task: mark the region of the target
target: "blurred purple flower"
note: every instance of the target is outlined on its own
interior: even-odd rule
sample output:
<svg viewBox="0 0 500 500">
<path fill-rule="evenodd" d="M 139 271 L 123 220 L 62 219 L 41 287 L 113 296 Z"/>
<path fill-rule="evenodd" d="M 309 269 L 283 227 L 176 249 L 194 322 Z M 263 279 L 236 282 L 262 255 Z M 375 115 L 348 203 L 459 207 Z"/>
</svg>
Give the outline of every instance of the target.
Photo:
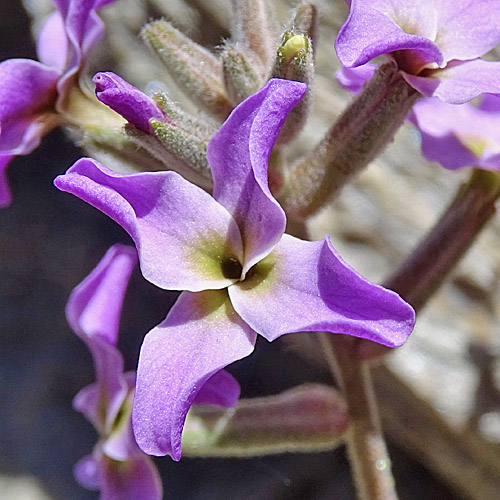
<svg viewBox="0 0 500 500">
<path fill-rule="evenodd" d="M 286 215 L 269 190 L 266 176 L 269 155 L 287 114 L 305 93 L 306 85 L 298 82 L 274 79 L 236 108 L 210 142 L 207 153 L 214 179 L 213 197 L 172 171 L 123 175 L 112 172 L 91 159 L 82 159 L 54 182 L 58 188 L 73 193 L 102 211 L 123 226 L 135 241 L 143 275 L 154 284 L 165 289 L 184 290 L 164 321 L 147 334 L 141 350 L 133 414 L 134 430 L 139 446 L 149 454 L 170 455 L 177 461 L 181 453 L 181 434 L 186 414 L 198 391 L 212 375 L 227 365 L 253 352 L 257 333 L 271 341 L 284 334 L 305 331 L 326 331 L 361 337 L 393 347 L 403 344 L 414 326 L 414 311 L 397 294 L 372 283 L 358 274 L 341 259 L 327 237 L 322 241 L 302 241 L 285 233 Z"/>
<path fill-rule="evenodd" d="M 393 59 L 409 84 L 425 96 L 435 96 L 443 101 L 456 104 L 464 103 L 483 93 L 500 93 L 500 62 L 485 61 L 479 57 L 493 48 L 500 42 L 500 2 L 496 0 L 464 0 L 460 1 L 446 0 L 351 0 L 350 13 L 336 40 L 336 50 L 341 63 L 347 67 L 361 66 L 375 57 L 386 54 Z"/>
<path fill-rule="evenodd" d="M 75 467 L 75 476 L 84 487 L 101 490 L 101 500 L 160 500 L 162 496 L 161 481 L 151 459 L 138 448 L 132 432 L 131 421 L 132 402 L 136 377 L 134 372 L 123 373 L 123 358 L 116 347 L 120 314 L 126 289 L 131 273 L 137 262 L 137 254 L 134 248 L 120 245 L 111 247 L 96 268 L 71 294 L 66 310 L 68 321 L 73 329 L 91 350 L 96 372 L 96 382 L 80 391 L 74 399 L 74 407 L 86 416 L 99 433 L 99 440 L 92 454 L 82 459 Z M 227 372 L 221 371 L 209 380 L 194 403 L 224 404 L 235 403 L 239 395 L 239 385 Z"/>
<path fill-rule="evenodd" d="M 57 10 L 47 18 L 41 30 L 37 44 L 37 52 L 40 62 L 26 59 L 9 59 L 0 63 L 0 162 L 3 166 L 2 171 L 13 156 L 28 153 L 37 147 L 42 137 L 61 121 L 57 114 L 64 110 L 71 88 L 76 83 L 79 73 L 91 49 L 103 34 L 103 24 L 96 14 L 97 9 L 116 0 L 53 0 Z M 4 177 L 0 177 L 0 206 L 6 206 L 10 201 Z"/>
<path fill-rule="evenodd" d="M 84 487 L 101 490 L 101 500 L 160 500 L 162 496 L 161 480 L 151 460 L 140 450 L 135 442 L 131 427 L 131 415 L 135 378 L 135 373 L 123 373 L 123 357 L 116 347 L 120 314 L 128 281 L 137 261 L 137 254 L 133 248 L 120 245 L 111 247 L 96 268 L 71 294 L 66 310 L 68 321 L 73 329 L 88 346 L 93 356 L 97 382 L 79 391 L 74 400 L 74 408 L 83 413 L 98 431 L 100 438 L 92 454 L 79 461 L 75 468 L 75 477 Z"/>
<path fill-rule="evenodd" d="M 479 107 L 471 104 L 455 105 L 444 103 L 435 98 L 424 99 L 416 104 L 408 118 L 420 130 L 422 138 L 422 153 L 429 161 L 437 161 L 446 168 L 454 170 L 462 167 L 469 166 L 490 170 L 500 170 L 500 97 L 492 95 L 485 95 Z"/>
</svg>

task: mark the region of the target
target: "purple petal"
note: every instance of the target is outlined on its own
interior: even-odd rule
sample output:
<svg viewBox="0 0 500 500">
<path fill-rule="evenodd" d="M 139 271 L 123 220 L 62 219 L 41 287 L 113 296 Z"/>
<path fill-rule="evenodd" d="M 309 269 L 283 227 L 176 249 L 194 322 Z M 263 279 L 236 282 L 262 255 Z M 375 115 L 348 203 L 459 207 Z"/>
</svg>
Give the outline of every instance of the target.
<svg viewBox="0 0 500 500">
<path fill-rule="evenodd" d="M 4 208 L 10 204 L 12 199 L 10 190 L 6 174 L 6 169 L 10 161 L 15 157 L 12 155 L 0 155 L 0 208 Z"/>
<path fill-rule="evenodd" d="M 166 117 L 155 101 L 135 87 L 130 84 L 117 75 L 111 72 L 98 73 L 93 77 L 93 81 L 96 87 L 96 95 L 99 100 L 121 115 L 130 123 L 144 132 L 149 134 L 152 130 L 148 120 L 154 118 L 165 122 Z"/>
<path fill-rule="evenodd" d="M 479 108 L 484 111 L 489 112 L 496 113 L 500 112 L 500 96 L 491 94 L 485 94 L 482 99 L 479 105 Z"/>
<path fill-rule="evenodd" d="M 300 82 L 272 79 L 264 87 L 237 106 L 209 143 L 207 151 L 207 156 L 214 178 L 214 198 L 227 208 L 236 220 L 242 234 L 245 254 L 244 272 L 270 252 L 283 233 L 286 222 L 285 214 L 270 192 L 267 181 L 267 167 L 270 154 L 286 116 L 302 97 L 306 90 L 306 85 Z"/>
<path fill-rule="evenodd" d="M 104 28 L 103 23 L 96 13 L 97 8 L 109 2 L 96 2 L 96 0 L 53 0 L 64 21 L 65 28 L 68 41 L 68 51 L 66 68 L 57 85 L 59 96 L 57 107 L 63 107 L 66 95 L 78 73 L 83 66 L 89 53 L 95 44 L 99 41 L 103 34 Z"/>
<path fill-rule="evenodd" d="M 436 98 L 420 100 L 414 107 L 410 115 L 410 119 L 419 129 L 422 135 L 422 151 L 427 160 L 440 162 L 447 169 L 455 169 L 467 166 L 500 169 L 498 158 L 500 151 L 500 112 L 489 112 L 469 104 L 455 105 L 444 103 Z"/>
<path fill-rule="evenodd" d="M 500 94 L 500 62 L 492 62 L 479 59 L 461 62 L 457 61 L 449 63 L 446 68 L 430 72 L 429 76 L 416 76 L 403 74 L 408 83 L 423 95 L 430 97 L 434 96 L 445 102 L 452 104 L 461 104 L 470 101 L 475 97 L 484 93 Z"/>
<path fill-rule="evenodd" d="M 271 341 L 283 334 L 304 331 L 326 331 L 360 337 L 392 347 L 401 346 L 412 331 L 415 316 L 412 308 L 395 293 L 368 281 L 344 262 L 337 253 L 327 237 L 324 241 L 306 242 L 285 234 L 282 240 L 265 260 L 257 264 L 246 280 L 230 287 L 229 294 L 235 310 L 253 329 Z"/>
<path fill-rule="evenodd" d="M 104 426 L 108 421 L 113 420 L 126 395 L 127 385 L 123 376 L 123 359 L 116 346 L 120 314 L 126 289 L 131 273 L 137 262 L 135 249 L 121 245 L 111 247 L 95 269 L 71 294 L 66 309 L 68 321 L 73 329 L 87 345 L 92 353 L 96 371 L 98 394 L 94 396 L 93 389 L 83 390 L 76 397 L 74 403 L 75 408 L 83 413 L 97 426 Z M 106 408 L 106 415 L 99 414 L 99 410 L 104 404 Z M 105 417 L 105 421 L 98 420 Z"/>
<path fill-rule="evenodd" d="M 101 392 L 99 384 L 95 383 L 85 387 L 78 392 L 74 398 L 72 403 L 75 410 L 83 414 L 88 421 L 92 423 L 99 432 L 104 432 L 104 424 L 105 424 L 101 410 L 99 405 Z"/>
<path fill-rule="evenodd" d="M 124 297 L 131 274 L 137 262 L 137 252 L 131 247 L 117 244 L 111 247 L 95 268 L 73 291 L 68 301 L 66 309 L 66 315 L 69 323 L 76 333 L 88 336 L 95 336 L 100 338 L 110 345 L 115 346 L 117 341 L 119 322 Z"/>
<path fill-rule="evenodd" d="M 91 159 L 81 159 L 62 176 L 57 177 L 54 184 L 60 189 L 74 194 L 103 212 L 121 225 L 130 235 L 137 246 L 142 272 L 145 278 L 160 287 L 168 289 L 197 291 L 212 288 L 224 288 L 236 280 L 223 277 L 222 263 L 230 257 L 242 261 L 242 248 L 241 237 L 235 222 L 226 209 L 200 188 L 190 183 L 174 172 L 153 172 L 125 175 L 113 172 Z"/>
<path fill-rule="evenodd" d="M 136 439 L 141 449 L 152 456 L 170 454 L 174 460 L 179 460 L 181 453 L 181 435 L 186 415 L 196 395 L 210 377 L 232 362 L 247 356 L 253 351 L 256 335 L 235 312 L 225 291 L 210 290 L 198 293 L 183 292 L 163 322 L 146 335 L 140 354 L 133 414 L 133 426 Z"/>
<path fill-rule="evenodd" d="M 43 65 L 35 61 L 23 59 L 10 59 L 0 63 L 0 154 L 24 154 L 30 152 L 38 145 L 43 134 L 54 125 L 47 115 L 52 112 L 56 97 L 56 84 L 59 74 L 56 70 Z"/>
<path fill-rule="evenodd" d="M 108 435 L 102 443 L 102 449 L 105 454 L 114 460 L 123 461 L 127 460 L 131 457 L 142 453 L 139 449 L 135 441 L 132 430 L 131 424 L 132 392 L 127 397 L 123 402 L 121 411 L 111 423 L 112 431 L 107 433 Z"/>
<path fill-rule="evenodd" d="M 100 500 L 161 500 L 163 495 L 161 480 L 157 470 L 150 458 L 141 453 L 123 462 L 119 462 L 109 459 L 104 455 L 102 461 L 102 478 L 101 495 Z"/>
<path fill-rule="evenodd" d="M 159 474 L 151 459 L 139 451 L 136 455 L 125 461 L 112 460 L 103 453 L 101 448 L 98 444 L 91 456 L 85 457 L 76 464 L 74 471 L 75 478 L 84 487 L 93 490 L 101 490 L 100 500 L 162 500 L 162 486 Z"/>
<path fill-rule="evenodd" d="M 216 405 L 228 408 L 233 406 L 237 403 L 240 393 L 240 386 L 234 377 L 224 370 L 221 370 L 208 379 L 199 391 L 193 400 L 193 404 L 209 404 Z"/>
<path fill-rule="evenodd" d="M 436 8 L 439 13 L 439 18 L 437 36 L 435 42 L 443 53 L 445 61 L 474 59 L 481 56 L 495 47 L 500 41 L 500 2 L 496 0 L 442 0 L 436 3 Z M 424 2 L 421 2 L 425 10 Z"/>
<path fill-rule="evenodd" d="M 376 65 L 369 63 L 365 64 L 365 65 L 353 68 L 349 68 L 343 67 L 335 73 L 335 76 L 340 85 L 349 92 L 356 93 L 360 92 L 367 81 L 371 79 L 377 67 Z"/>
<path fill-rule="evenodd" d="M 93 455 L 89 455 L 80 460 L 74 467 L 74 475 L 79 484 L 88 489 L 94 490 L 98 490 L 102 482 L 102 472 L 100 468 L 100 456 L 96 457 Z"/>
<path fill-rule="evenodd" d="M 335 45 L 337 55 L 343 66 L 354 67 L 362 65 L 378 56 L 404 50 L 410 50 L 411 54 L 405 56 L 410 59 L 410 65 L 416 69 L 423 66 L 434 63 L 440 65 L 443 61 L 442 53 L 432 40 L 436 30 L 437 14 L 430 6 L 422 4 L 422 8 L 418 8 L 413 1 L 383 1 L 353 0 L 348 18 L 338 34 Z"/>
<path fill-rule="evenodd" d="M 57 10 L 47 17 L 40 32 L 37 43 L 37 51 L 38 59 L 44 64 L 57 70 L 62 73 L 65 67 L 67 58 L 68 44 L 65 29 L 64 22 L 59 12 Z"/>
</svg>

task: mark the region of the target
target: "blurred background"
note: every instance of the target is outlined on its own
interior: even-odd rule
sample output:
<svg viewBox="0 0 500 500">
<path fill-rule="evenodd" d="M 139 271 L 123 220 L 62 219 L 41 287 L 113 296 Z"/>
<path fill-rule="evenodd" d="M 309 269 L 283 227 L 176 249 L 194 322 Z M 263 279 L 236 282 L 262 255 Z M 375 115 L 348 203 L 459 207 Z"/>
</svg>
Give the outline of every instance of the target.
<svg viewBox="0 0 500 500">
<path fill-rule="evenodd" d="M 93 429 L 70 405 L 75 394 L 94 379 L 90 354 L 65 323 L 64 308 L 70 292 L 95 266 L 109 246 L 117 242 L 132 243 L 122 229 L 92 207 L 54 188 L 51 181 L 83 154 L 60 129 L 46 136 L 39 148 L 29 156 L 15 158 L 7 171 L 14 198 L 12 206 L 0 212 L 0 495 L 1 500 L 96 500 L 99 494 L 82 489 L 72 478 L 73 465 L 93 448 L 97 437 Z M 453 469 L 476 468 L 480 478 L 500 486 L 498 445 L 500 441 L 499 368 L 498 358 L 500 250 L 498 244 L 498 216 L 420 318 L 413 338 L 387 361 L 388 368 L 377 369 L 376 381 L 394 471 L 401 500 L 451 500 L 471 497 L 453 487 Z M 382 157 L 345 190 L 329 212 L 321 214 L 310 224 L 315 237 L 321 238 L 327 230 L 344 258 L 367 277 L 380 283 L 430 227 L 464 178 L 464 172 L 449 172 L 421 160 L 417 133 L 405 128 Z M 333 451 L 314 454 L 291 454 L 248 459 L 184 459 L 178 464 L 167 458 L 155 460 L 163 476 L 165 500 L 349 500 L 354 498 L 344 447 Z M 198 41 L 211 48 L 228 36 L 230 1 L 119 0 L 120 8 L 107 9 L 108 37 L 96 52 L 92 65 L 99 70 L 113 69 L 143 89 L 149 81 L 161 79 L 171 89 L 171 82 L 160 63 L 150 56 L 137 37 L 141 25 L 149 19 L 165 16 Z M 293 343 L 278 341 L 270 344 L 260 338 L 255 354 L 230 368 L 241 384 L 243 397 L 275 394 L 306 381 L 332 382 L 321 360 L 301 355 Z M 319 3 L 322 16 L 314 112 L 295 150 L 311 149 L 350 98 L 332 79 L 338 63 L 333 50 L 334 37 L 348 12 L 343 1 Z M 120 341 L 128 369 L 134 369 L 143 335 L 164 318 L 176 295 L 151 286 L 135 271 L 125 302 Z M 12 57 L 36 58 L 30 19 L 19 0 L 2 0 L 0 7 L 0 61 Z M 289 23 L 291 2 L 275 2 L 283 28 Z M 51 3 L 33 0 L 27 3 L 39 22 Z M 469 455 L 457 443 L 473 439 L 475 454 Z M 171 92 L 183 103 L 182 93 Z M 481 456 L 489 456 L 486 466 Z"/>
</svg>

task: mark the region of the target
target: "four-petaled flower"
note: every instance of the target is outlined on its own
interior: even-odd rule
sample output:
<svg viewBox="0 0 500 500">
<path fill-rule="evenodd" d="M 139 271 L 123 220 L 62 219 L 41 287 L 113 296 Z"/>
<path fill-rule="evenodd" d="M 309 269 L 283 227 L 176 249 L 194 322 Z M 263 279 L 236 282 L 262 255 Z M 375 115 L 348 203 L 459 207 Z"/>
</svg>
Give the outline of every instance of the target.
<svg viewBox="0 0 500 500">
<path fill-rule="evenodd" d="M 304 94 L 306 85 L 298 82 L 272 79 L 268 84 L 237 107 L 210 142 L 207 153 L 214 180 L 213 197 L 172 171 L 125 175 L 112 172 L 91 159 L 81 159 L 54 183 L 59 189 L 73 193 L 102 211 L 124 227 L 136 243 L 142 272 L 146 279 L 164 289 L 184 290 L 164 321 L 147 334 L 140 353 L 133 414 L 134 432 L 140 447 L 149 454 L 159 455 L 170 454 L 176 461 L 180 458 L 182 429 L 186 414 L 196 395 L 210 377 L 227 365 L 253 352 L 257 333 L 271 341 L 287 333 L 306 331 L 325 331 L 361 337 L 393 347 L 403 344 L 414 327 L 414 311 L 397 294 L 365 280 L 340 258 L 327 237 L 323 241 L 309 242 L 284 234 L 286 222 L 285 213 L 269 191 L 267 180 L 267 165 L 271 150 L 287 114 Z"/>
<path fill-rule="evenodd" d="M 336 50 L 341 63 L 347 67 L 361 66 L 375 57 L 386 54 L 394 60 L 408 83 L 426 97 L 435 96 L 443 101 L 456 104 L 464 103 L 483 93 L 500 93 L 500 62 L 491 62 L 479 58 L 500 43 L 500 2 L 496 0 L 351 0 L 348 19 L 339 32 L 336 42 Z"/>
<path fill-rule="evenodd" d="M 8 59 L 0 64 L 0 207 L 10 203 L 10 195 L 5 177 L 5 166 L 16 155 L 27 154 L 37 147 L 42 137 L 62 120 L 72 88 L 77 84 L 79 73 L 90 51 L 103 34 L 103 24 L 95 12 L 100 8 L 116 0 L 53 0 L 57 10 L 46 19 L 37 42 L 37 54 L 40 62 L 27 59 Z"/>
</svg>

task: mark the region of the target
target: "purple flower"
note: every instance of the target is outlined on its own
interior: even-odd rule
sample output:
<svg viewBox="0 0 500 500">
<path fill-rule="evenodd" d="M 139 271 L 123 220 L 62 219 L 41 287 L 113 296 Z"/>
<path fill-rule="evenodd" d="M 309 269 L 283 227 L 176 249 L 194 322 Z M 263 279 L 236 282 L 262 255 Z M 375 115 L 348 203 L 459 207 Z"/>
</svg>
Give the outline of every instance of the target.
<svg viewBox="0 0 500 500">
<path fill-rule="evenodd" d="M 492 95 L 485 95 L 479 107 L 471 104 L 455 105 L 444 103 L 435 98 L 425 99 L 416 104 L 409 116 L 409 120 L 417 126 L 422 136 L 422 153 L 429 161 L 437 161 L 446 168 L 454 170 L 466 166 L 472 166 L 489 170 L 500 170 L 500 97 Z"/>
<path fill-rule="evenodd" d="M 167 117 L 154 100 L 129 83 L 124 80 L 119 76 L 111 72 L 100 72 L 93 77 L 93 81 L 96 87 L 96 95 L 99 100 L 121 115 L 130 123 L 143 132 L 148 133 L 152 131 L 149 120 L 153 118 L 162 121 L 166 121 Z"/>
<path fill-rule="evenodd" d="M 0 63 L 0 163 L 7 163 L 6 157 L 29 153 L 38 145 L 42 137 L 62 120 L 57 114 L 65 109 L 71 87 L 77 84 L 78 75 L 91 49 L 103 34 L 103 24 L 96 14 L 96 9 L 115 0 L 53 0 L 57 9 L 46 20 L 41 30 L 37 44 L 37 52 L 40 62 L 26 59 L 10 59 Z M 1 192 L 8 190 L 4 183 L 4 179 L 0 177 Z M 0 204 L 7 204 L 10 199 L 3 197 Z"/>
<path fill-rule="evenodd" d="M 287 114 L 305 93 L 306 85 L 298 82 L 272 79 L 267 85 L 236 108 L 210 142 L 207 153 L 214 180 L 213 197 L 172 171 L 126 175 L 114 173 L 90 159 L 82 159 L 54 182 L 58 188 L 73 193 L 99 209 L 122 225 L 136 243 L 143 276 L 161 288 L 184 290 L 164 321 L 147 334 L 140 355 L 133 415 L 135 437 L 141 448 L 149 454 L 159 455 L 170 454 L 176 461 L 180 458 L 182 429 L 186 414 L 198 391 L 212 375 L 227 365 L 253 352 L 257 333 L 271 341 L 287 333 L 306 331 L 327 331 L 365 338 L 390 346 L 402 345 L 414 326 L 414 311 L 397 294 L 367 281 L 341 259 L 327 237 L 321 241 L 309 242 L 284 234 L 286 219 L 284 211 L 270 193 L 267 182 L 267 168 L 269 155 Z"/>
<path fill-rule="evenodd" d="M 500 63 L 487 61 L 479 58 L 500 42 L 500 3 L 496 0 L 465 0 L 461 1 L 443 0 L 351 0 L 350 13 L 336 40 L 336 50 L 341 63 L 347 67 L 361 66 L 375 57 L 386 54 L 395 61 L 408 83 L 425 96 L 435 96 L 443 101 L 456 104 L 464 103 L 483 93 L 500 93 Z"/>
<path fill-rule="evenodd" d="M 71 294 L 67 307 L 67 318 L 73 329 L 86 344 L 92 353 L 96 372 L 96 382 L 80 391 L 74 399 L 74 407 L 85 415 L 98 431 L 100 438 L 92 454 L 82 459 L 75 467 L 75 476 L 80 483 L 88 488 L 101 490 L 101 500 L 160 500 L 162 496 L 161 481 L 151 460 L 138 448 L 132 432 L 131 421 L 132 402 L 136 376 L 134 372 L 123 373 L 123 358 L 116 347 L 120 314 L 128 281 L 137 261 L 136 249 L 120 245 L 111 247 L 96 268 Z M 214 375 L 199 394 L 195 403 L 234 404 L 239 396 L 239 385 L 227 372 L 222 371 Z M 221 397 L 221 387 L 225 391 Z"/>
</svg>

